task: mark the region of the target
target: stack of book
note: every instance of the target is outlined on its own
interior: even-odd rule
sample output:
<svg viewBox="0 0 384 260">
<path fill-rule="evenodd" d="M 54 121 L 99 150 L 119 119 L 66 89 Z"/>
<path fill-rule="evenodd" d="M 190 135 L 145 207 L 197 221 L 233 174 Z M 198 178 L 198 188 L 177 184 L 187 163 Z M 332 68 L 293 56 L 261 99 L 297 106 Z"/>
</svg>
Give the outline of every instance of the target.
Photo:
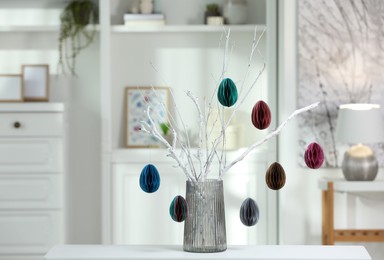
<svg viewBox="0 0 384 260">
<path fill-rule="evenodd" d="M 165 18 L 164 14 L 138 14 L 126 13 L 128 14 L 124 14 L 124 24 L 127 26 L 160 26 L 165 25 Z"/>
</svg>

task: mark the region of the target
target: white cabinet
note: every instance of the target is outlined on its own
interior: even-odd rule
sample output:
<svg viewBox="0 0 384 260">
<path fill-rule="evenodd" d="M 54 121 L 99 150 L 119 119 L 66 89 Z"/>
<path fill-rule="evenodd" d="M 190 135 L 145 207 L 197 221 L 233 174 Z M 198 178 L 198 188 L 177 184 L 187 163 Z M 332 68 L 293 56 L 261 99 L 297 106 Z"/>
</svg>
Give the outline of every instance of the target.
<svg viewBox="0 0 384 260">
<path fill-rule="evenodd" d="M 1 103 L 0 108 L 0 230 L 0 259 L 10 259 L 10 257 L 38 257 L 44 255 L 51 246 L 65 242 L 64 223 L 65 219 L 64 182 L 64 128 L 64 107 L 62 103 Z"/>
<path fill-rule="evenodd" d="M 139 176 L 143 167 L 149 162 L 147 154 L 152 151 L 145 149 L 137 151 L 133 149 L 117 150 L 112 159 L 112 214 L 113 218 L 112 225 L 113 242 L 117 244 L 141 244 L 146 245 L 161 244 L 166 245 L 183 243 L 183 237 L 184 223 L 177 223 L 172 220 L 169 214 L 169 207 L 171 202 L 176 195 L 185 196 L 186 181 L 184 175 L 179 168 L 175 168 L 172 160 L 166 157 L 166 150 L 153 151 L 150 163 L 155 164 L 160 173 L 161 183 L 159 190 L 153 194 L 149 194 L 142 191 L 139 186 Z M 265 182 L 265 170 L 269 165 L 269 156 L 266 151 L 261 150 L 252 153 L 246 160 L 241 162 L 223 176 L 224 184 L 224 190 L 227 237 L 227 243 L 231 245 L 264 244 L 269 243 L 267 238 L 269 217 L 267 201 L 270 195 Z M 260 220 L 257 226 L 250 228 L 244 226 L 240 221 L 239 214 L 241 204 L 246 197 L 251 197 L 256 200 L 260 209 Z M 229 160 L 234 158 L 239 152 L 234 151 L 227 154 Z M 216 172 L 218 164 L 214 163 L 212 171 Z M 120 158 L 126 158 L 123 162 Z"/>
</svg>

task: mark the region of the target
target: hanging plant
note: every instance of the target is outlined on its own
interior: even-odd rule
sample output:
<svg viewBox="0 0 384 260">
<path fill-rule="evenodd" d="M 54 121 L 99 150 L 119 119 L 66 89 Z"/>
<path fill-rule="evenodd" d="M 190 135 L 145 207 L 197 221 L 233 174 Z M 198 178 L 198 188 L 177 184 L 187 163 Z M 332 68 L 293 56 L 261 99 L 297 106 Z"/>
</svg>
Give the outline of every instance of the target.
<svg viewBox="0 0 384 260">
<path fill-rule="evenodd" d="M 65 75 L 68 71 L 71 75 L 76 75 L 75 69 L 76 67 L 76 59 L 80 52 L 82 50 L 88 47 L 94 40 L 96 33 L 96 24 L 98 21 L 98 8 L 96 4 L 89 0 L 81 0 L 77 1 L 71 1 L 62 12 L 60 16 L 60 33 L 58 41 L 59 56 L 58 71 L 60 68 Z M 92 24 L 93 26 L 89 27 L 86 26 Z"/>
</svg>

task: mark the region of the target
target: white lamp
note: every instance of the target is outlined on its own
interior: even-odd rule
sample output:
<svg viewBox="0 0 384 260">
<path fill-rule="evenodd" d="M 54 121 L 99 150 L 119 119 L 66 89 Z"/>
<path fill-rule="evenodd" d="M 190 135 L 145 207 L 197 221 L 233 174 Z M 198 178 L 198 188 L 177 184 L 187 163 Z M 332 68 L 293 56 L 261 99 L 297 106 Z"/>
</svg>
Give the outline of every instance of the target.
<svg viewBox="0 0 384 260">
<path fill-rule="evenodd" d="M 384 126 L 380 110 L 380 105 L 376 104 L 340 104 L 336 128 L 336 140 L 355 145 L 345 152 L 342 165 L 342 169 L 345 179 L 352 181 L 367 181 L 375 179 L 378 171 L 378 162 L 371 148 L 362 144 L 367 144 L 384 142 Z"/>
</svg>

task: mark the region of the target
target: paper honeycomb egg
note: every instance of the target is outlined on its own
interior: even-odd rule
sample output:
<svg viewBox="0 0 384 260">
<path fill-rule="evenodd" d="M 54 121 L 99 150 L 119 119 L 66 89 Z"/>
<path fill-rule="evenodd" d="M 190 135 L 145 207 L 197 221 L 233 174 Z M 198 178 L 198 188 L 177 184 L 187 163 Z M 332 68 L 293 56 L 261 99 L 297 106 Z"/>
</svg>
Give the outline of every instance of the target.
<svg viewBox="0 0 384 260">
<path fill-rule="evenodd" d="M 160 185 L 160 176 L 158 171 L 154 165 L 150 164 L 147 164 L 143 169 L 140 175 L 139 182 L 139 184 L 142 190 L 148 193 L 152 193 L 158 190 L 158 189 Z"/>
<path fill-rule="evenodd" d="M 221 82 L 218 89 L 217 96 L 219 101 L 221 105 L 228 107 L 229 107 L 233 106 L 236 102 L 238 98 L 238 95 L 237 88 L 234 82 L 229 78 L 224 78 Z"/>
<path fill-rule="evenodd" d="M 278 190 L 282 188 L 285 184 L 286 180 L 286 177 L 284 169 L 279 163 L 275 162 L 274 163 L 270 165 L 266 172 L 265 180 L 268 187 L 273 190 Z"/>
<path fill-rule="evenodd" d="M 252 110 L 251 117 L 252 122 L 255 127 L 261 130 L 265 129 L 270 126 L 271 120 L 271 112 L 269 107 L 264 101 L 260 100 L 254 106 Z"/>
<path fill-rule="evenodd" d="M 309 144 L 306 150 L 304 155 L 304 159 L 306 164 L 309 168 L 314 169 L 320 168 L 324 161 L 324 155 L 322 147 L 318 144 L 318 143 L 314 142 L 310 144 Z"/>
<path fill-rule="evenodd" d="M 170 205 L 170 210 L 169 208 L 170 215 L 173 220 L 177 222 L 181 222 L 185 220 L 187 218 L 188 212 L 188 206 L 186 201 L 182 196 L 178 195 L 172 201 Z"/>
<path fill-rule="evenodd" d="M 240 219 L 242 223 L 246 226 L 253 226 L 258 222 L 259 218 L 259 209 L 256 202 L 252 199 L 251 198 L 247 198 L 242 204 L 240 210 Z"/>
</svg>

